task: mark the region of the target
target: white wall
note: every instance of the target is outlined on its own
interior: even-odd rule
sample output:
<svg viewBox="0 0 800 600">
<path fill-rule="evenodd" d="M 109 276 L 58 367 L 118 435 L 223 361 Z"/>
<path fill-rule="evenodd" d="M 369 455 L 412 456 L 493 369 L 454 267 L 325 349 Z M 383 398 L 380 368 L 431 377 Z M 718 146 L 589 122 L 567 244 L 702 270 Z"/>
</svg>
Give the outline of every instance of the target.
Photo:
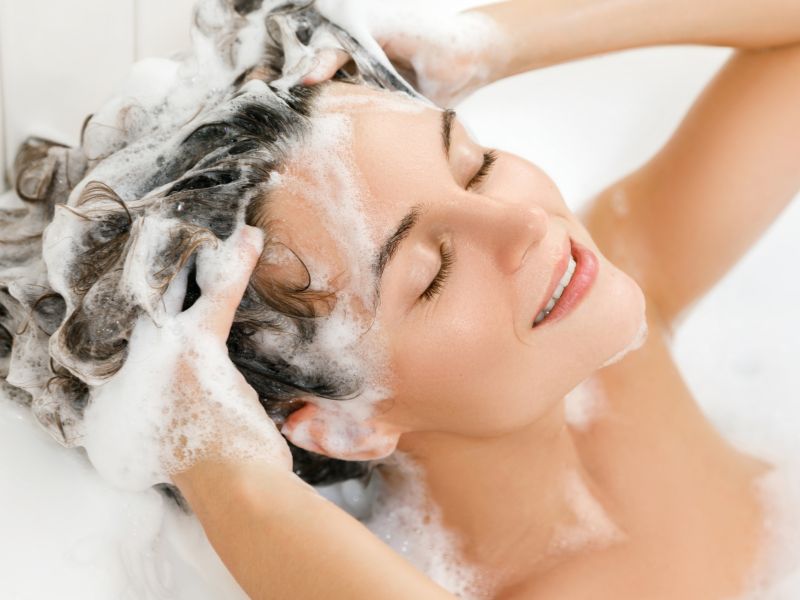
<svg viewBox="0 0 800 600">
<path fill-rule="evenodd" d="M 77 144 L 83 119 L 110 95 L 135 59 L 157 55 L 168 55 L 188 47 L 192 0 L 36 0 L 0 0 L 0 87 L 5 93 L 0 98 L 1 115 L 0 122 L 0 164 L 9 165 L 20 142 L 30 135 L 41 135 L 69 144 Z"/>
<path fill-rule="evenodd" d="M 176 52 L 186 49 L 189 45 L 189 34 L 191 18 L 191 10 L 195 0 L 135 0 L 136 20 L 136 60 L 153 56 L 168 56 Z"/>
<path fill-rule="evenodd" d="M 2 46 L 2 25 L 5 21 L 4 14 L 4 10 L 5 0 L 0 0 L 0 194 L 4 191 L 7 184 L 5 176 L 6 175 L 5 160 L 5 127 L 4 104 L 3 71 Z"/>
</svg>

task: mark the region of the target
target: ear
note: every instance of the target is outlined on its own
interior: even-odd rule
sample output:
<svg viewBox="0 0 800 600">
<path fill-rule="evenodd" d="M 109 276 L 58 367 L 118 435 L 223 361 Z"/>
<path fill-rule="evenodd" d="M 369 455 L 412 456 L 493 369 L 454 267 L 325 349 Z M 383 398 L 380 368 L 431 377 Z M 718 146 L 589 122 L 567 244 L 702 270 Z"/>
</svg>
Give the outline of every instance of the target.
<svg viewBox="0 0 800 600">
<path fill-rule="evenodd" d="M 355 417 L 352 412 L 340 407 L 321 407 L 309 402 L 302 408 L 291 414 L 281 429 L 281 433 L 295 445 L 311 452 L 343 460 L 355 461 L 376 460 L 390 455 L 396 448 L 401 433 L 389 426 L 374 420 Z"/>
</svg>

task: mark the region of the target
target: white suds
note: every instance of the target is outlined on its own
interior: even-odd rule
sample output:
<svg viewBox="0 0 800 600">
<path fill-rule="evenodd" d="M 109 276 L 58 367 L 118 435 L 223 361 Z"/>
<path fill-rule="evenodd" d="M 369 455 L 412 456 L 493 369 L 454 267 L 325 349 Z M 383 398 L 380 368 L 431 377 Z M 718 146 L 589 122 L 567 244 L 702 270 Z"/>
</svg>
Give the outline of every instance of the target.
<svg viewBox="0 0 800 600">
<path fill-rule="evenodd" d="M 568 525 L 564 524 L 558 526 L 551 541 L 549 551 L 554 554 L 568 553 L 592 547 L 603 547 L 622 539 L 622 534 L 606 513 L 602 506 L 592 495 L 578 473 L 570 472 L 564 482 L 564 495 L 574 515 L 575 522 Z"/>
<path fill-rule="evenodd" d="M 765 517 L 760 559 L 752 570 L 745 591 L 737 600 L 795 600 L 800 586 L 800 547 L 798 543 L 800 534 L 800 462 L 783 460 L 757 481 L 757 486 Z"/>
<path fill-rule="evenodd" d="M 600 368 L 605 368 L 614 364 L 620 361 L 628 354 L 640 348 L 646 341 L 648 333 L 648 326 L 646 318 L 643 316 L 642 321 L 635 335 L 626 347 L 607 360 Z"/>
<path fill-rule="evenodd" d="M 299 345 L 294 340 L 268 330 L 258 331 L 253 338 L 264 348 L 279 352 L 283 360 L 305 373 L 335 373 L 342 386 L 354 392 L 345 402 L 313 398 L 311 402 L 322 408 L 318 418 L 327 422 L 328 450 L 337 449 L 342 455 L 354 442 L 351 424 L 365 421 L 374 414 L 375 404 L 390 395 L 382 382 L 386 380 L 386 358 L 379 325 L 374 319 L 375 280 L 371 262 L 378 244 L 367 221 L 363 194 L 351 154 L 352 124 L 346 115 L 334 113 L 314 116 L 311 133 L 293 158 L 303 165 L 302 176 L 285 174 L 281 180 L 284 186 L 302 190 L 303 199 L 310 204 L 317 222 L 332 242 L 336 256 L 326 255 L 324 260 L 311 256 L 302 257 L 311 277 L 310 288 L 335 292 L 336 300 L 329 313 L 317 322 L 315 334 L 311 343 Z M 295 444 L 307 440 L 307 422 L 293 429 Z"/>
<path fill-rule="evenodd" d="M 434 3 L 410 0 L 401 4 L 363 0 L 318 0 L 319 10 L 334 22 L 351 32 L 360 43 L 376 56 L 383 56 L 379 40 L 392 40 L 392 58 L 409 61 L 417 79 L 417 87 L 426 96 L 441 106 L 453 106 L 470 93 L 489 82 L 494 74 L 505 66 L 512 56 L 510 42 L 495 21 L 476 12 L 459 12 L 453 3 Z"/>
<path fill-rule="evenodd" d="M 177 185 L 195 174 L 209 181 L 202 164 L 215 164 L 203 139 L 190 143 L 201 126 L 214 128 L 250 102 L 274 110 L 275 119 L 292 118 L 307 125 L 308 135 L 299 141 L 288 127 L 273 147 L 262 148 L 256 160 L 283 160 L 288 154 L 303 162 L 303 182 L 275 174 L 263 185 L 302 186 L 317 217 L 336 241 L 342 264 L 308 261 L 312 289 L 337 292 L 331 314 L 318 321 L 313 338 L 300 344 L 287 333 L 263 330 L 253 337 L 302 373 L 337 376 L 339 384 L 354 394 L 348 402 L 317 401 L 328 421 L 328 445 L 343 452 L 354 441 L 350 424 L 368 419 L 378 401 L 386 398 L 384 348 L 373 315 L 376 302 L 372 261 L 378 243 L 367 221 L 358 171 L 351 156 L 352 124 L 334 100 L 322 105 L 308 120 L 290 112 L 291 88 L 313 68 L 315 54 L 326 47 L 350 51 L 359 66 L 361 80 L 400 92 L 367 101 L 350 98 L 360 109 L 420 111 L 421 97 L 393 76 L 394 72 L 374 39 L 358 36 L 375 55 L 353 45 L 349 35 L 321 19 L 313 6 L 300 3 L 288 13 L 282 0 L 267 0 L 244 17 L 230 2 L 202 0 L 197 7 L 192 31 L 193 51 L 174 60 L 150 59 L 137 64 L 116 95 L 88 119 L 78 153 L 84 153 L 83 162 L 66 160 L 86 167 L 71 189 L 66 207 L 59 205 L 43 237 L 44 264 L 34 275 L 65 299 L 67 320 L 80 309 L 91 315 L 82 331 L 94 343 L 98 333 L 109 337 L 103 348 L 129 346 L 122 370 L 109 378 L 115 367 L 93 357 L 108 351 L 81 352 L 62 328 L 49 337 L 49 355 L 68 372 L 90 386 L 90 402 L 84 421 L 65 401 L 44 389 L 50 377 L 47 336 L 33 328 L 16 340 L 8 379 L 33 393 L 34 414 L 64 445 L 84 445 L 100 470 L 122 486 L 136 488 L 168 480 L 163 469 L 164 456 L 155 442 L 169 430 L 170 406 L 163 393 L 169 384 L 168 368 L 182 361 L 178 348 L 197 346 L 195 358 L 212 372 L 214 361 L 230 362 L 222 352 L 209 353 L 211 344 L 198 338 L 175 316 L 188 280 L 185 268 L 163 298 L 164 282 L 171 278 L 164 257 L 174 253 L 180 233 L 202 247 L 214 243 L 214 237 L 183 200 L 171 204 L 167 199 Z M 76 288 L 75 277 L 84 254 L 98 248 L 97 236 L 114 235 L 116 223 L 106 233 L 98 226 L 123 204 L 129 220 L 124 264 L 116 264 L 86 290 Z M 198 424 L 176 433 L 184 458 L 199 452 L 208 433 Z M 270 71 L 266 43 L 279 43 L 284 57 L 282 72 L 268 83 L 258 78 L 259 69 Z M 228 209 L 235 226 L 244 223 L 245 199 Z M 144 387 L 133 384 L 136 369 L 154 369 Z M 315 22 L 310 39 L 303 43 L 297 31 Z M 146 399 L 142 409 L 128 396 L 136 388 Z M 239 177 L 260 168 L 240 160 Z M 124 456 L 134 457 L 140 448 L 140 458 L 123 472 Z M 211 379 L 203 384 L 209 398 L 229 390 L 211 390 Z M 230 139 L 224 138 L 218 151 L 230 151 Z M 107 306 L 103 321 L 91 320 Z M 242 78 L 256 67 L 256 76 Z M 129 326 L 138 319 L 132 336 Z"/>
<path fill-rule="evenodd" d="M 121 369 L 106 382 L 93 388 L 91 401 L 84 414 L 81 442 L 98 472 L 120 488 L 142 491 L 153 485 L 171 481 L 170 474 L 186 469 L 209 452 L 220 453 L 238 460 L 259 460 L 281 464 L 289 470 L 291 460 L 284 442 L 258 402 L 256 392 L 244 383 L 241 375 L 230 361 L 225 343 L 208 330 L 216 305 L 205 300 L 182 313 L 163 314 L 159 325 L 143 315 L 137 322 L 129 343 L 129 353 Z M 238 255 L 242 234 L 240 230 L 217 248 L 200 248 L 197 261 L 197 282 L 213 298 L 213 289 L 220 290 L 242 275 L 241 259 Z M 173 286 L 185 285 L 185 277 L 173 280 Z M 224 433 L 227 437 L 223 444 L 216 438 Z"/>
<path fill-rule="evenodd" d="M 370 530 L 437 583 L 458 597 L 467 600 L 485 598 L 487 585 L 478 569 L 464 562 L 459 550 L 459 539 L 443 526 L 440 510 L 428 498 L 424 485 L 421 471 L 411 460 L 396 452 L 390 463 L 404 481 L 391 495 L 378 493 L 371 517 L 365 521 Z"/>
<path fill-rule="evenodd" d="M 602 413 L 606 406 L 604 394 L 602 387 L 594 378 L 590 377 L 572 390 L 565 398 L 565 420 L 572 427 L 580 431 L 586 431 L 591 425 Z"/>
<path fill-rule="evenodd" d="M 382 462 L 391 472 L 391 476 L 401 478 L 390 490 L 379 469 L 373 472 L 367 484 L 353 480 L 318 489 L 320 493 L 360 520 L 379 538 L 445 589 L 459 598 L 466 600 L 483 600 L 491 596 L 492 584 L 483 572 L 462 558 L 458 536 L 444 527 L 440 510 L 428 497 L 420 469 L 408 457 L 396 452 L 392 457 Z"/>
</svg>

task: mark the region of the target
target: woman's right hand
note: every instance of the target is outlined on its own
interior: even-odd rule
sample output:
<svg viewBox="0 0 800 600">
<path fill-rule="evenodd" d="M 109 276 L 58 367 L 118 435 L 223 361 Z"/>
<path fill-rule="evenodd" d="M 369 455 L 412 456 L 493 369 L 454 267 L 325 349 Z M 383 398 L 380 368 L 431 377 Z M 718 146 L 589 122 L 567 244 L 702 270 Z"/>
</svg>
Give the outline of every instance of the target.
<svg viewBox="0 0 800 600">
<path fill-rule="evenodd" d="M 432 14 L 432 9 L 407 7 L 399 11 L 395 8 L 388 12 L 373 1 L 370 5 L 358 4 L 358 0 L 344 0 L 350 5 L 342 12 L 342 0 L 318 1 L 319 10 L 325 14 L 327 7 L 336 7 L 337 12 L 327 11 L 331 14 L 358 14 L 365 27 L 380 45 L 399 72 L 421 93 L 442 107 L 451 107 L 483 86 L 503 77 L 510 54 L 508 43 L 500 29 L 491 18 L 477 11 Z M 322 48 L 317 57 L 316 67 L 302 80 L 305 85 L 312 85 L 329 79 L 351 59 L 343 50 Z"/>
<path fill-rule="evenodd" d="M 263 238 L 260 230 L 244 225 L 226 240 L 199 249 L 196 264 L 196 278 L 202 294 L 191 307 L 181 312 L 187 276 L 185 271 L 173 281 L 164 297 L 165 313 L 157 325 L 149 316 L 141 316 L 134 329 L 125 363 L 109 381 L 95 390 L 84 417 L 84 445 L 95 468 L 107 479 L 118 486 L 129 489 L 144 489 L 158 483 L 166 483 L 201 461 L 241 465 L 252 462 L 270 464 L 291 475 L 291 455 L 287 444 L 260 404 L 257 394 L 230 360 L 226 343 L 234 316 L 262 250 Z"/>
</svg>

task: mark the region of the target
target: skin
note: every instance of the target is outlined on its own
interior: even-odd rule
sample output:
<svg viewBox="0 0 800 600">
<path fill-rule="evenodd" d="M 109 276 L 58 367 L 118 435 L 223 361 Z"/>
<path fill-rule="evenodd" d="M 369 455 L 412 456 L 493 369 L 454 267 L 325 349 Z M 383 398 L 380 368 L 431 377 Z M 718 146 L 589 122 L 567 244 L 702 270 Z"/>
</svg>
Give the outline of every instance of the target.
<svg viewBox="0 0 800 600">
<path fill-rule="evenodd" d="M 501 152 L 494 172 L 476 189 L 464 189 L 483 150 L 457 126 L 449 160 L 442 151 L 435 110 L 364 112 L 339 104 L 354 124 L 352 152 L 368 207 L 368 224 L 375 240 L 381 240 L 413 204 L 428 209 L 386 270 L 381 289 L 378 342 L 387 347 L 392 399 L 372 420 L 350 424 L 364 429 L 350 451 L 363 458 L 395 444 L 423 466 L 431 499 L 441 506 L 446 524 L 462 536 L 464 554 L 492 576 L 495 598 L 723 598 L 740 593 L 760 555 L 763 516 L 754 483 L 769 467 L 729 446 L 702 416 L 669 354 L 669 336 L 681 314 L 731 267 L 800 189 L 800 112 L 800 35 L 796 2 L 764 2 L 755 25 L 750 2 L 705 2 L 703 19 L 687 19 L 689 5 L 679 1 L 599 2 L 589 11 L 578 1 L 556 3 L 507 2 L 484 9 L 519 39 L 519 54 L 499 76 L 596 53 L 651 43 L 723 43 L 742 47 L 706 90 L 669 143 L 647 165 L 599 195 L 580 219 L 568 212 L 551 182 L 533 165 Z M 210 460 L 175 476 L 222 558 L 252 597 L 274 597 L 277 588 L 294 597 L 370 598 L 378 585 L 391 597 L 449 598 L 416 576 L 354 522 L 330 506 L 318 507 L 306 491 L 296 491 L 275 471 Z M 561 321 L 529 329 L 552 272 L 555 250 L 567 234 L 596 252 L 600 263 L 597 281 L 581 304 Z M 337 239 L 309 221 L 312 211 L 293 210 L 304 198 L 288 188 L 272 207 L 288 243 L 311 260 L 336 260 L 309 241 Z M 583 523 L 567 492 L 575 481 L 592 496 L 612 534 L 588 538 L 589 543 L 552 552 L 560 533 Z M 588 428 L 578 430 L 565 425 L 562 396 L 590 374 L 593 391 L 604 408 Z M 319 420 L 328 407 L 309 398 L 309 406 L 295 414 L 284 434 L 328 453 L 326 430 L 336 419 Z M 439 297 L 423 304 L 418 298 L 437 270 L 439 243 L 452 243 L 457 259 Z M 618 364 L 596 371 L 635 336 L 645 307 L 650 333 L 646 344 Z M 302 568 L 280 558 L 259 532 L 266 528 L 279 538 L 282 553 L 301 558 Z M 215 497 L 219 484 L 233 490 L 236 512 Z M 341 550 L 318 558 L 303 551 L 309 543 Z M 549 39 L 546 56 L 528 43 L 537 31 Z M 624 219 L 612 209 L 622 196 L 630 207 Z M 387 473 L 390 485 L 404 486 L 402 473 Z M 265 564 L 281 571 L 279 578 L 265 578 Z M 320 572 L 323 583 L 308 581 L 307 572 Z M 241 552 L 242 542 L 260 552 Z M 609 32 L 601 41 L 590 33 Z"/>
</svg>

